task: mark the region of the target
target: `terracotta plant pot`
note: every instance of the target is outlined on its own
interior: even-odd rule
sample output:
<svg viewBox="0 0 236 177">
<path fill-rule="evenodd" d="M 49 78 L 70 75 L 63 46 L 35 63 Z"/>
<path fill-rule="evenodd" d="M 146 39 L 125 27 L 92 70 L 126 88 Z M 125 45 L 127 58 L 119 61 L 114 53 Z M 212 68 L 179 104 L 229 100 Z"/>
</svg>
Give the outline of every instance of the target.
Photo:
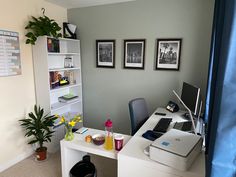
<svg viewBox="0 0 236 177">
<path fill-rule="evenodd" d="M 36 152 L 36 157 L 38 161 L 41 161 L 46 159 L 47 157 L 47 148 L 45 147 L 41 147 L 43 148 L 37 148 L 35 152 Z"/>
</svg>

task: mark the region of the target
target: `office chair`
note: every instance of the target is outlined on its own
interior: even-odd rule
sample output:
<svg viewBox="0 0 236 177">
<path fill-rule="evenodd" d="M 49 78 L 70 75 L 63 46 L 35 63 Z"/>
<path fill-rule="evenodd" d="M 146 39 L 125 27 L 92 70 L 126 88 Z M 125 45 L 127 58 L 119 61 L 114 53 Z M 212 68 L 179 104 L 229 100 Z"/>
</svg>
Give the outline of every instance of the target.
<svg viewBox="0 0 236 177">
<path fill-rule="evenodd" d="M 129 110 L 131 122 L 131 135 L 133 136 L 137 131 L 145 122 L 148 119 L 149 115 L 145 99 L 143 98 L 137 98 L 130 101 L 129 102 Z"/>
</svg>

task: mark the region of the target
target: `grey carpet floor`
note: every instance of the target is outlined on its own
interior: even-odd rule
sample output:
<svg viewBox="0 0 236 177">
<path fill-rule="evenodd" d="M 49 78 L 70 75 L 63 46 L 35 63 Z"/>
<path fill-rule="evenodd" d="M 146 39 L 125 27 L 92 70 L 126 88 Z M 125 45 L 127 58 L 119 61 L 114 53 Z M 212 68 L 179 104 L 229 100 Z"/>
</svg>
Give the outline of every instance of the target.
<svg viewBox="0 0 236 177">
<path fill-rule="evenodd" d="M 0 177 L 61 177 L 61 167 L 60 152 L 58 152 L 54 154 L 49 154 L 49 158 L 43 162 L 39 162 L 35 161 L 33 155 L 28 158 L 20 162 L 6 170 L 1 173 L 0 172 Z M 92 155 L 91 156 L 91 160 L 95 165 L 97 169 L 97 176 L 100 177 L 117 177 L 117 162 L 116 160 L 108 159 L 103 157 Z"/>
</svg>

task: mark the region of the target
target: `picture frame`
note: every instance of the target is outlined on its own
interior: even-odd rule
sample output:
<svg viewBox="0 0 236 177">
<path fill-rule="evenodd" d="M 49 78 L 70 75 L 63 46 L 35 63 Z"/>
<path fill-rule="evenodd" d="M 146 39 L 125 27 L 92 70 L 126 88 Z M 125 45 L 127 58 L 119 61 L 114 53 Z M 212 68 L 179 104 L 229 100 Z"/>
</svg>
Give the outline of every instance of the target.
<svg viewBox="0 0 236 177">
<path fill-rule="evenodd" d="M 77 29 L 76 25 L 70 23 L 64 22 L 63 23 L 63 36 L 64 38 L 77 39 L 76 30 Z"/>
<path fill-rule="evenodd" d="M 128 40 L 124 40 L 124 68 L 135 69 L 144 69 L 145 61 L 145 39 L 130 39 Z"/>
<path fill-rule="evenodd" d="M 180 62 L 181 50 L 182 39 L 180 38 L 167 38 L 165 39 L 157 39 L 156 52 L 156 70 L 174 70 L 178 71 L 180 66 Z"/>
<path fill-rule="evenodd" d="M 111 68 L 115 68 L 115 40 L 96 40 L 96 67 Z"/>
<path fill-rule="evenodd" d="M 73 62 L 73 56 L 66 56 L 64 59 L 64 68 L 73 68 L 74 67 Z"/>
</svg>

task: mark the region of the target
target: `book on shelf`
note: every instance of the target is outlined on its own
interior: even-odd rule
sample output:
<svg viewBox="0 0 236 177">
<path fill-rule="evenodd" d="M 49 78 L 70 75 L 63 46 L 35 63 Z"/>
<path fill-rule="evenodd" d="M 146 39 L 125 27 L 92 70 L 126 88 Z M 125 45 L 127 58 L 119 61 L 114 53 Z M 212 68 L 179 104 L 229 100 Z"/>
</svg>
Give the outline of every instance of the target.
<svg viewBox="0 0 236 177">
<path fill-rule="evenodd" d="M 78 100 L 78 96 L 76 96 L 72 94 L 66 94 L 68 95 L 64 95 L 58 98 L 58 100 L 59 102 L 68 103 L 75 101 L 77 98 Z"/>
<path fill-rule="evenodd" d="M 74 79 L 74 74 L 73 72 L 65 71 L 51 71 L 49 72 L 50 76 L 50 88 L 53 89 L 61 87 L 59 86 L 69 85 L 71 82 L 71 84 L 75 84 L 77 82 Z"/>
</svg>

